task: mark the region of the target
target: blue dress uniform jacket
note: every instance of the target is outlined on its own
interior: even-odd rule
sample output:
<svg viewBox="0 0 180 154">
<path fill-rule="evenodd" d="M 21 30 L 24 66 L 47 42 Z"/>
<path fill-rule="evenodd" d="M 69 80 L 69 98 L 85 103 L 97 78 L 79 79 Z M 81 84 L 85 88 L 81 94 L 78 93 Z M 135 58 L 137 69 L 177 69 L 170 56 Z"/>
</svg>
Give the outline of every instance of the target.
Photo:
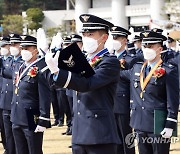
<svg viewBox="0 0 180 154">
<path fill-rule="evenodd" d="M 164 62 L 168 62 L 170 59 L 174 58 L 174 51 L 170 49 L 165 52 L 161 54 L 161 57 Z"/>
<path fill-rule="evenodd" d="M 89 78 L 86 78 L 76 74 L 60 69 L 58 77 L 55 83 L 56 86 L 72 89 L 78 91 L 78 101 L 74 104 L 73 108 L 74 114 L 73 123 L 72 142 L 73 144 L 90 145 L 97 144 L 120 143 L 118 136 L 114 115 L 113 111 L 113 107 L 115 92 L 117 84 L 119 77 L 119 61 L 115 57 L 111 57 L 105 54 L 100 63 L 94 66 L 95 74 Z"/>
<path fill-rule="evenodd" d="M 136 51 L 136 56 L 139 60 L 140 61 L 144 61 L 144 58 L 142 49 L 138 48 Z"/>
<path fill-rule="evenodd" d="M 11 110 L 11 104 L 13 93 L 13 83 L 12 78 L 7 78 L 3 75 L 9 73 L 10 73 L 12 77 L 12 69 L 13 63 L 13 59 L 10 55 L 5 61 L 3 58 L 2 62 L 1 71 L 1 76 L 3 77 L 2 84 L 1 95 L 0 104 L 0 108 L 4 109 L 5 110 Z"/>
<path fill-rule="evenodd" d="M 41 60 L 38 60 L 34 63 L 29 65 L 31 65 L 25 72 L 20 79 L 20 81 L 17 88 L 17 92 L 15 89 L 12 101 L 11 118 L 12 123 L 18 125 L 25 126 L 29 126 L 29 119 L 34 119 L 34 123 L 41 126 L 46 127 L 50 127 L 50 89 L 47 80 L 46 80 L 41 68 L 41 67 L 38 62 Z M 38 73 L 33 77 L 31 77 L 28 73 L 31 69 L 35 67 L 39 68 L 38 69 Z M 33 118 L 35 117 L 39 119 L 38 120 Z M 28 113 L 32 113 L 33 114 L 28 114 Z M 18 71 L 17 69 L 16 72 Z"/>
<path fill-rule="evenodd" d="M 0 91 L 2 88 L 2 79 L 3 81 L 2 75 L 0 75 Z M 1 56 L 0 57 L 0 66 L 2 66 L 3 62 L 3 60 Z M 0 74 L 2 74 L 2 68 L 0 71 Z M 1 98 L 1 94 L 0 96 Z"/>
<path fill-rule="evenodd" d="M 127 114 L 129 113 L 130 109 L 130 82 L 127 80 L 119 78 L 118 86 L 117 86 L 115 99 L 114 106 L 114 113 Z M 122 65 L 124 64 L 120 64 L 120 70 L 120 71 L 125 70 L 127 70 L 133 67 L 134 64 L 138 61 L 137 57 L 133 54 L 128 54 L 125 50 L 118 58 L 118 60 L 124 59 L 125 61 L 125 62 L 124 66 L 121 66 Z"/>
<path fill-rule="evenodd" d="M 144 91 L 143 92 L 143 96 L 141 99 L 140 94 L 141 90 L 140 85 L 140 72 L 142 65 L 142 63 L 136 63 L 132 69 L 127 71 L 121 72 L 121 78 L 125 78 L 130 80 L 132 90 L 133 98 L 132 112 L 130 124 L 135 130 L 137 130 L 145 132 L 150 132 L 152 133 L 154 129 L 154 110 L 156 109 L 160 109 L 166 111 L 168 111 L 167 118 L 165 126 L 167 128 L 175 128 L 175 125 L 177 121 L 178 108 L 179 102 L 178 104 L 179 92 L 178 85 L 179 79 L 177 71 L 177 68 L 170 64 L 169 65 L 164 63 L 163 63 L 161 67 L 165 69 L 166 73 L 161 77 L 156 80 L 155 77 L 151 77 L 151 78 Z"/>
</svg>

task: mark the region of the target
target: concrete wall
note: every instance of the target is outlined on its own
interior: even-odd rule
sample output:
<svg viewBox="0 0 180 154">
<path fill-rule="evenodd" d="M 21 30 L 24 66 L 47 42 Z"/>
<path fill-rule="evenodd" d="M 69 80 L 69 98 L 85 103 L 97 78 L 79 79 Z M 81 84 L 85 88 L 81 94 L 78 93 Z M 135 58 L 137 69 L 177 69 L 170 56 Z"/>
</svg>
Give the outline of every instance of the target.
<svg viewBox="0 0 180 154">
<path fill-rule="evenodd" d="M 93 8 L 104 8 L 112 6 L 111 5 L 111 1 L 113 0 L 95 0 L 91 1 L 93 2 Z"/>
<path fill-rule="evenodd" d="M 57 10 L 53 11 L 43 11 L 45 16 L 45 18 L 42 24 L 44 25 L 44 28 L 55 27 L 59 26 L 60 25 L 61 25 L 64 20 L 71 20 L 75 19 L 75 11 L 73 10 Z"/>
</svg>

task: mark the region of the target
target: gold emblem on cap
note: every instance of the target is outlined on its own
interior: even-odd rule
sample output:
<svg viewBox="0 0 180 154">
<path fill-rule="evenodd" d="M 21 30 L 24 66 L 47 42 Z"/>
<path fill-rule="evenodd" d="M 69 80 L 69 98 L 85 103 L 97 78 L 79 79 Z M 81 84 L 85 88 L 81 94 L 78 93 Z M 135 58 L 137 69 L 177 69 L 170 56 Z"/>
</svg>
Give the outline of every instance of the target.
<svg viewBox="0 0 180 154">
<path fill-rule="evenodd" d="M 27 36 L 21 36 L 21 38 L 23 41 L 26 37 Z"/>
<path fill-rule="evenodd" d="M 146 32 L 142 34 L 146 37 L 148 37 L 149 34 L 150 33 Z"/>
<path fill-rule="evenodd" d="M 153 31 L 156 32 L 157 32 L 157 28 L 154 28 Z"/>
<path fill-rule="evenodd" d="M 10 34 L 10 37 L 13 37 L 14 35 L 15 34 Z"/>
<path fill-rule="evenodd" d="M 118 27 L 112 27 L 112 30 L 114 30 Z"/>
<path fill-rule="evenodd" d="M 81 16 L 86 23 L 90 17 L 91 16 L 83 15 L 85 16 Z"/>
</svg>

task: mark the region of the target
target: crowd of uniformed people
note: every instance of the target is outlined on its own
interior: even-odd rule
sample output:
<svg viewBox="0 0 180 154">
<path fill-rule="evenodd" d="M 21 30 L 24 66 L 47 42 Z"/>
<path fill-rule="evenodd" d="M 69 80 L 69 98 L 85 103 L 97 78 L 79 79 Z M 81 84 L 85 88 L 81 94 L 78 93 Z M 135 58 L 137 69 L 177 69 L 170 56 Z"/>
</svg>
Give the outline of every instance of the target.
<svg viewBox="0 0 180 154">
<path fill-rule="evenodd" d="M 170 144 L 168 141 L 172 136 L 177 127 L 177 120 L 179 104 L 179 71 L 180 51 L 179 42 L 171 37 L 161 29 L 156 28 L 142 31 L 141 33 L 133 34 L 129 31 L 96 16 L 88 14 L 83 14 L 79 16 L 83 25 L 81 35 L 73 34 L 62 39 L 59 32 L 53 37 L 52 42 L 48 46 L 43 29 L 40 29 L 37 34 L 37 39 L 29 35 L 20 35 L 12 33 L 7 36 L 3 36 L 0 42 L 0 86 L 1 90 L 0 99 L 0 124 L 1 138 L 4 149 L 4 154 L 42 154 L 43 132 L 48 128 L 55 126 L 61 127 L 67 124 L 67 130 L 61 135 L 72 135 L 72 145 L 70 146 L 73 154 L 135 154 L 135 147 L 128 144 L 133 144 L 132 141 L 127 139 L 128 135 L 136 133 L 138 138 L 138 148 L 139 154 L 169 154 Z M 165 116 L 162 127 L 159 133 L 155 133 L 156 120 L 160 119 Z M 148 137 L 155 139 L 165 139 L 160 143 L 150 143 L 143 140 Z M 92 68 L 79 73 L 80 68 L 88 64 Z M 80 51 L 79 59 L 83 63 L 77 66 L 78 60 L 73 57 Z M 50 121 L 50 112 L 51 102 L 53 110 L 54 121 Z M 71 49 L 75 43 L 79 47 L 77 53 L 75 47 Z M 62 67 L 59 63 L 63 63 L 68 66 Z M 90 69 L 94 73 L 89 73 Z M 112 39 L 108 39 L 110 35 Z"/>
</svg>

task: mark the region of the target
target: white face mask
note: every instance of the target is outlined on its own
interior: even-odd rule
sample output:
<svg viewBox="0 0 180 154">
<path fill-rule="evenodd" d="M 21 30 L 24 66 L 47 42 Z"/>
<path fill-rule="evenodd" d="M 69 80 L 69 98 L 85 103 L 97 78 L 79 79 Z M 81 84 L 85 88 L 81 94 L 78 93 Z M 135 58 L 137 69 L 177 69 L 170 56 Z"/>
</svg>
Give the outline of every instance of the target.
<svg viewBox="0 0 180 154">
<path fill-rule="evenodd" d="M 145 59 L 149 61 L 153 60 L 154 58 L 155 60 L 156 54 L 156 50 L 155 50 L 148 48 L 143 48 L 143 54 Z"/>
<path fill-rule="evenodd" d="M 11 55 L 16 57 L 16 55 L 17 57 L 19 53 L 19 49 L 15 47 L 10 47 L 10 51 Z"/>
<path fill-rule="evenodd" d="M 32 52 L 31 52 L 28 50 L 22 50 L 21 52 L 22 58 L 25 62 L 29 62 L 27 61 L 31 60 L 32 56 L 33 58 Z"/>
<path fill-rule="evenodd" d="M 9 54 L 9 50 L 7 48 L 1 47 L 1 55 L 3 56 L 7 56 Z"/>
<path fill-rule="evenodd" d="M 83 50 L 87 52 L 89 54 L 94 53 L 97 49 L 100 44 L 98 46 L 98 40 L 92 39 L 94 38 L 87 37 L 83 37 L 82 41 L 83 43 Z"/>
<path fill-rule="evenodd" d="M 135 49 L 137 50 L 138 48 L 137 44 L 134 44 Z"/>
<path fill-rule="evenodd" d="M 121 48 L 122 44 L 121 42 L 117 40 L 113 40 L 113 48 L 116 52 L 117 51 Z"/>
</svg>

